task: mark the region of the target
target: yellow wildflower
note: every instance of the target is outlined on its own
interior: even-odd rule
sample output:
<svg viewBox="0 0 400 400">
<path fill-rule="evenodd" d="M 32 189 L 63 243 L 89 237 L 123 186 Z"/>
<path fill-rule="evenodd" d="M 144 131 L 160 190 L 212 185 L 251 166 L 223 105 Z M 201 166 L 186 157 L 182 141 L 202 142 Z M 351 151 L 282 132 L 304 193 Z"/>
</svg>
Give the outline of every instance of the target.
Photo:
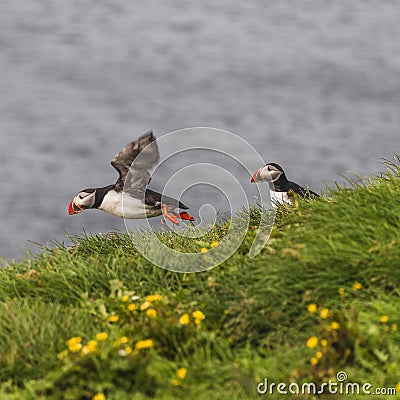
<svg viewBox="0 0 400 400">
<path fill-rule="evenodd" d="M 68 345 L 68 349 L 72 352 L 75 353 L 80 351 L 82 347 L 82 344 L 80 343 L 72 343 Z"/>
<path fill-rule="evenodd" d="M 185 378 L 187 374 L 187 369 L 185 368 L 181 368 L 177 370 L 176 374 L 178 378 L 182 380 L 185 379 Z"/>
<path fill-rule="evenodd" d="M 397 324 L 392 324 L 392 331 L 397 331 Z"/>
<path fill-rule="evenodd" d="M 57 354 L 58 359 L 62 360 L 63 359 L 67 357 L 68 355 L 68 350 L 65 350 L 61 351 L 61 352 Z"/>
<path fill-rule="evenodd" d="M 354 290 L 360 290 L 362 288 L 362 284 L 359 282 L 355 282 L 352 287 Z"/>
<path fill-rule="evenodd" d="M 328 345 L 328 341 L 326 339 L 322 339 L 321 342 L 321 346 L 323 347 L 327 347 Z"/>
<path fill-rule="evenodd" d="M 95 394 L 92 398 L 92 400 L 106 400 L 106 398 L 104 394 L 102 393 L 99 393 Z"/>
<path fill-rule="evenodd" d="M 219 242 L 215 241 L 211 243 L 210 246 L 212 248 L 216 247 L 217 245 L 218 247 Z"/>
<path fill-rule="evenodd" d="M 193 312 L 192 315 L 195 320 L 195 322 L 196 324 L 200 324 L 203 319 L 205 319 L 205 315 L 201 311 L 197 310 Z"/>
<path fill-rule="evenodd" d="M 323 308 L 320 312 L 320 317 L 323 319 L 327 319 L 329 314 L 329 312 L 328 308 Z"/>
<path fill-rule="evenodd" d="M 92 340 L 88 341 L 88 342 L 86 346 L 87 347 L 89 352 L 93 352 L 97 350 L 97 341 L 95 340 Z"/>
<path fill-rule="evenodd" d="M 179 318 L 179 322 L 183 325 L 185 325 L 189 324 L 190 320 L 190 318 L 189 314 L 186 313 L 184 314 Z"/>
<path fill-rule="evenodd" d="M 82 347 L 81 340 L 82 342 L 82 338 L 80 337 L 71 337 L 67 342 L 68 350 L 74 353 L 75 353 L 80 351 Z"/>
<path fill-rule="evenodd" d="M 119 339 L 119 344 L 124 344 L 128 343 L 129 340 L 128 337 L 124 336 Z"/>
<path fill-rule="evenodd" d="M 150 295 L 146 296 L 146 300 L 149 302 L 161 301 L 162 300 L 162 296 L 158 294 L 154 294 L 156 295 Z"/>
<path fill-rule="evenodd" d="M 316 358 L 321 359 L 323 354 L 322 353 L 321 351 L 317 351 L 316 354 Z"/>
<path fill-rule="evenodd" d="M 128 310 L 131 311 L 135 311 L 136 309 L 136 305 L 132 303 L 128 305 Z"/>
<path fill-rule="evenodd" d="M 113 315 L 109 317 L 108 320 L 109 322 L 113 323 L 118 321 L 119 320 L 119 316 L 117 315 Z"/>
<path fill-rule="evenodd" d="M 140 310 L 143 311 L 150 307 L 151 303 L 150 305 L 150 302 L 146 301 L 140 305 Z"/>
<path fill-rule="evenodd" d="M 201 249 L 201 253 L 205 253 L 208 252 L 208 249 L 204 247 L 202 248 Z"/>
<path fill-rule="evenodd" d="M 313 356 L 310 360 L 310 361 L 312 365 L 316 365 L 318 362 L 318 358 L 314 357 Z"/>
<path fill-rule="evenodd" d="M 95 340 L 90 340 L 86 345 L 82 347 L 82 351 L 81 351 L 84 355 L 88 354 L 97 350 L 97 341 Z"/>
<path fill-rule="evenodd" d="M 67 342 L 67 345 L 72 344 L 80 343 L 82 342 L 82 338 L 80 337 L 74 337 L 70 338 Z"/>
<path fill-rule="evenodd" d="M 177 386 L 178 386 L 180 385 L 180 381 L 178 379 L 174 379 L 171 381 L 172 385 Z"/>
<path fill-rule="evenodd" d="M 339 289 L 338 287 L 338 292 L 340 296 L 344 296 L 345 295 L 345 291 L 344 288 L 340 287 Z"/>
<path fill-rule="evenodd" d="M 336 330 L 339 329 L 340 325 L 338 322 L 334 321 L 332 323 L 331 321 L 330 327 L 332 330 Z"/>
<path fill-rule="evenodd" d="M 149 317 L 154 318 L 157 316 L 157 313 L 155 309 L 148 309 L 146 312 L 146 313 Z"/>
<path fill-rule="evenodd" d="M 380 319 L 381 323 L 387 323 L 389 319 L 390 318 L 386 315 L 382 315 Z"/>
<path fill-rule="evenodd" d="M 397 392 L 400 392 L 400 383 L 399 381 L 395 387 Z"/>
<path fill-rule="evenodd" d="M 313 313 L 315 313 L 317 309 L 317 305 L 314 303 L 312 303 L 308 305 L 307 308 L 308 312 Z"/>
<path fill-rule="evenodd" d="M 125 348 L 125 353 L 127 354 L 131 354 L 132 352 L 132 348 L 128 346 L 126 347 Z"/>
<path fill-rule="evenodd" d="M 315 336 L 313 336 L 309 338 L 306 343 L 307 347 L 311 349 L 316 347 L 318 344 L 318 338 Z"/>
<path fill-rule="evenodd" d="M 121 301 L 124 302 L 128 302 L 129 298 L 129 296 L 125 295 L 123 297 L 122 295 Z"/>
<path fill-rule="evenodd" d="M 145 340 L 140 340 L 136 343 L 135 348 L 137 350 L 145 349 L 148 348 L 152 348 L 154 345 L 154 343 L 152 339 L 147 339 Z"/>
<path fill-rule="evenodd" d="M 98 333 L 95 338 L 96 338 L 97 341 L 103 341 L 107 339 L 108 335 L 106 332 L 100 332 L 102 333 Z"/>
</svg>

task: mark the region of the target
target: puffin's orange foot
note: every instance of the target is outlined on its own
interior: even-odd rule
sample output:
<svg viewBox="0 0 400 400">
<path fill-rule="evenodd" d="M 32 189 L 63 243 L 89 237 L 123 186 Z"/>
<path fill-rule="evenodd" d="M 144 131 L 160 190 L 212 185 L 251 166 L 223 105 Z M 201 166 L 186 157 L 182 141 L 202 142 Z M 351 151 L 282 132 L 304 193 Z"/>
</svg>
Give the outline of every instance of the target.
<svg viewBox="0 0 400 400">
<path fill-rule="evenodd" d="M 195 218 L 191 216 L 186 212 L 180 212 L 179 215 L 180 219 L 184 220 L 193 221 L 194 221 Z"/>
<path fill-rule="evenodd" d="M 163 211 L 163 213 L 164 217 L 171 221 L 173 223 L 177 225 L 179 225 L 179 223 L 176 216 L 168 213 L 167 208 L 165 204 L 162 205 Z"/>
<path fill-rule="evenodd" d="M 170 214 L 164 214 L 165 219 L 166 218 L 172 222 L 177 225 L 179 225 L 179 223 L 176 217 Z"/>
</svg>

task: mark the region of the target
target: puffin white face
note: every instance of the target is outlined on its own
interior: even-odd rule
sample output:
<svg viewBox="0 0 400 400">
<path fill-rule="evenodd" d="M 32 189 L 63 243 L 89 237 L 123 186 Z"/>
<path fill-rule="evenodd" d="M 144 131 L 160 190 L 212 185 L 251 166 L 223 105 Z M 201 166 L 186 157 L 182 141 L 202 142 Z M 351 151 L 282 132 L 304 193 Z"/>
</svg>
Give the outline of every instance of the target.
<svg viewBox="0 0 400 400">
<path fill-rule="evenodd" d="M 83 191 L 79 193 L 78 193 L 70 203 L 68 209 L 69 215 L 77 214 L 93 206 L 95 202 L 95 198 L 96 190 L 94 189 L 87 189 Z"/>
<path fill-rule="evenodd" d="M 261 168 L 254 173 L 251 179 L 251 182 L 274 182 L 278 180 L 284 172 L 283 171 L 279 166 L 272 164 L 267 164 L 265 167 Z"/>
</svg>

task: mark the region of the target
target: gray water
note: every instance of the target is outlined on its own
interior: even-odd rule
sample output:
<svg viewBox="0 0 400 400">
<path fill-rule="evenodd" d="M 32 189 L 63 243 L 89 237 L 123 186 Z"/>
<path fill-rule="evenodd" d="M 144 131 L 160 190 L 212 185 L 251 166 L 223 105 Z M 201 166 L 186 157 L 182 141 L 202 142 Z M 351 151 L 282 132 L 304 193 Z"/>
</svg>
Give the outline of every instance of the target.
<svg viewBox="0 0 400 400">
<path fill-rule="evenodd" d="M 67 204 L 78 191 L 86 187 L 104 186 L 116 180 L 116 173 L 108 162 L 125 144 L 150 127 L 159 136 L 176 129 L 192 126 L 211 126 L 232 131 L 256 147 L 266 161 L 274 161 L 283 165 L 289 178 L 317 190 L 342 178 L 338 174 L 375 174 L 384 168 L 377 160 L 399 151 L 400 111 L 400 9 L 398 1 L 339 0 L 326 2 L 281 0 L 276 2 L 186 1 L 2 0 L 0 19 L 0 255 L 6 258 L 18 257 L 30 240 L 44 244 L 53 239 L 66 240 L 64 233 L 105 232 L 109 229 L 124 229 L 123 221 L 99 211 L 92 211 L 73 217 L 66 213 Z M 197 192 L 194 213 L 199 203 L 211 201 Z M 215 198 L 216 207 L 223 210 L 224 205 Z"/>
</svg>

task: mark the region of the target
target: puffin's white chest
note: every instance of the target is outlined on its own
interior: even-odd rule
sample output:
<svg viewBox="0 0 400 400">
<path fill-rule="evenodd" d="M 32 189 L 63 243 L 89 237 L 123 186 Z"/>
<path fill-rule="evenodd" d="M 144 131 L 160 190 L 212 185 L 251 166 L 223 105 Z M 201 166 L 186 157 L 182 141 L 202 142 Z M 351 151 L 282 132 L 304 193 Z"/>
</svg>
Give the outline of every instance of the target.
<svg viewBox="0 0 400 400">
<path fill-rule="evenodd" d="M 162 214 L 162 209 L 154 209 L 145 205 L 142 199 L 132 197 L 128 195 L 124 195 L 113 190 L 111 190 L 105 195 L 103 200 L 101 204 L 98 208 L 104 211 L 122 218 L 135 219 L 144 219 L 142 218 L 157 216 Z"/>
<path fill-rule="evenodd" d="M 291 203 L 291 201 L 287 193 L 288 192 L 278 192 L 270 190 L 270 194 L 272 206 L 275 208 L 280 204 Z"/>
</svg>

